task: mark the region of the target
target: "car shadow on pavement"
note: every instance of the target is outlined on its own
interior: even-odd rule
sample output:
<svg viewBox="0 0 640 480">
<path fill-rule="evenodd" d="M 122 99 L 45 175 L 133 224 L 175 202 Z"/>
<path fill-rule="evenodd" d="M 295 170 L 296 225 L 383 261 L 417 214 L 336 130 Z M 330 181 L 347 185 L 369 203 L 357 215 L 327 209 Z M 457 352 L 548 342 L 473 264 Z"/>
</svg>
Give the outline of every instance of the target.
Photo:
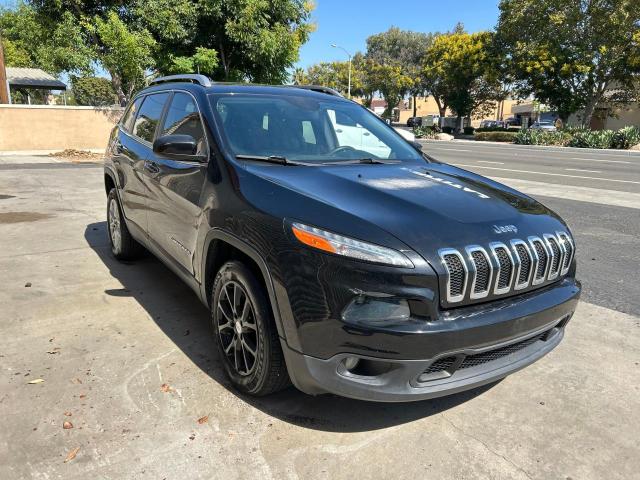
<svg viewBox="0 0 640 480">
<path fill-rule="evenodd" d="M 311 429 L 336 432 L 354 432 L 376 430 L 406 423 L 445 411 L 472 399 L 490 389 L 495 383 L 468 391 L 437 399 L 406 403 L 377 403 L 354 400 L 331 395 L 309 396 L 292 387 L 266 397 L 253 397 L 241 394 L 231 386 L 218 359 L 209 326 L 209 312 L 189 287 L 150 253 L 135 262 L 119 262 L 112 256 L 108 243 L 106 221 L 88 224 L 85 231 L 85 239 L 114 277 L 122 284 L 124 288 L 105 290 L 107 295 L 118 297 L 133 297 L 146 311 L 162 331 L 195 365 L 230 392 L 265 413 L 286 422 Z"/>
</svg>

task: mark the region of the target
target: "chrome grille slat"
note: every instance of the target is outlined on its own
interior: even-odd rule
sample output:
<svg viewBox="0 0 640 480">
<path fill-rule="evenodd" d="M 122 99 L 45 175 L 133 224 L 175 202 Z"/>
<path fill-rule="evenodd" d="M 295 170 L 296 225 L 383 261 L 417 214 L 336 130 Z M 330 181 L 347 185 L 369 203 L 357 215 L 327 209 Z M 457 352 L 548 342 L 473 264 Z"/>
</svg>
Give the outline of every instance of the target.
<svg viewBox="0 0 640 480">
<path fill-rule="evenodd" d="M 495 281 L 493 292 L 498 295 L 506 293 L 510 291 L 514 272 L 514 260 L 510 250 L 504 243 L 494 242 L 490 244 L 490 250 L 495 261 L 496 270 Z"/>
<path fill-rule="evenodd" d="M 549 255 L 547 280 L 552 280 L 558 277 L 560 269 L 561 263 L 563 259 L 562 253 L 559 246 L 558 241 L 553 235 L 549 234 L 545 234 L 543 237 L 549 252 Z"/>
<path fill-rule="evenodd" d="M 512 239 L 507 242 L 491 242 L 487 249 L 479 245 L 470 245 L 461 250 L 450 248 L 442 249 L 438 251 L 444 274 L 443 281 L 444 296 L 448 304 L 457 303 L 467 300 L 475 300 L 484 298 L 490 295 L 502 295 L 553 281 L 569 272 L 575 250 L 574 242 L 567 232 L 562 231 L 552 234 L 547 233 L 540 236 L 530 236 L 525 239 Z"/>
<path fill-rule="evenodd" d="M 489 295 L 493 273 L 493 266 L 489 256 L 483 247 L 476 245 L 466 247 L 467 258 L 469 265 L 469 271 L 471 276 L 470 299 L 477 299 L 485 297 Z"/>
<path fill-rule="evenodd" d="M 468 267 L 462 255 L 458 250 L 452 249 L 440 249 L 439 254 L 445 269 L 448 273 L 447 277 L 446 286 L 447 302 L 454 303 L 462 301 L 465 296 L 468 274 Z"/>
<path fill-rule="evenodd" d="M 538 285 L 544 282 L 547 276 L 549 255 L 544 242 L 540 237 L 529 237 L 528 239 L 533 251 L 536 255 L 537 260 L 532 283 L 534 285 Z"/>
<path fill-rule="evenodd" d="M 527 243 L 519 239 L 515 239 L 510 241 L 512 248 L 519 261 L 519 266 L 516 272 L 514 289 L 519 290 L 527 287 L 530 282 L 534 263 L 533 258 Z"/>
<path fill-rule="evenodd" d="M 564 276 L 569 270 L 572 262 L 575 249 L 573 242 L 570 236 L 565 232 L 556 232 L 556 234 L 559 239 L 561 248 L 564 252 L 564 256 L 561 269 L 560 271 L 560 275 Z"/>
</svg>

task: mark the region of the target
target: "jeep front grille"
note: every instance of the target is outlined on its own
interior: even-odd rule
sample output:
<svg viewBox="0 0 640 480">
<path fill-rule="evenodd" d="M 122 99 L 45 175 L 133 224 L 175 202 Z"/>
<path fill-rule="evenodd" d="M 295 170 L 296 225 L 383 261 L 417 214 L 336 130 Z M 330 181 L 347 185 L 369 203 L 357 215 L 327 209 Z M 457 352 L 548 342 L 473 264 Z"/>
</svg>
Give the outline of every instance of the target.
<svg viewBox="0 0 640 480">
<path fill-rule="evenodd" d="M 490 244 L 487 249 L 479 245 L 472 245 L 460 250 L 448 248 L 438 251 L 444 270 L 444 286 L 447 303 L 458 303 L 469 299 L 474 300 L 486 297 L 491 293 L 495 295 L 503 295 L 532 286 L 537 286 L 554 280 L 566 274 L 570 268 L 575 249 L 572 239 L 566 232 L 557 232 L 553 234 L 545 234 L 540 237 L 535 236 L 525 239 L 513 239 L 506 243 L 496 242 Z"/>
</svg>

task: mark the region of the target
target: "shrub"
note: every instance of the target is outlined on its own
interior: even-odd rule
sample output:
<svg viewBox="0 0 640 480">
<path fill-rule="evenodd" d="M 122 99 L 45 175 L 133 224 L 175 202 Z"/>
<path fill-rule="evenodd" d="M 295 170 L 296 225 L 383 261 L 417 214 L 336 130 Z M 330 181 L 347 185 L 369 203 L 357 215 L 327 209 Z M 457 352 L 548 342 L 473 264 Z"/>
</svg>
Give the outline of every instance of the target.
<svg viewBox="0 0 640 480">
<path fill-rule="evenodd" d="M 617 131 L 613 136 L 610 148 L 619 149 L 628 149 L 636 145 L 640 144 L 640 128 L 635 126 L 627 126 Z"/>
<path fill-rule="evenodd" d="M 614 136 L 616 132 L 609 130 L 594 131 L 583 129 L 585 130 L 575 130 L 571 132 L 572 137 L 568 143 L 569 147 L 603 149 L 611 147 Z"/>
<path fill-rule="evenodd" d="M 476 128 L 469 126 L 466 127 L 465 126 L 463 130 L 465 135 L 473 135 Z"/>
<path fill-rule="evenodd" d="M 508 142 L 510 143 L 514 141 L 517 133 L 513 132 L 501 131 L 495 131 L 491 132 L 476 132 L 474 136 L 476 141 L 485 141 L 504 142 Z"/>
<path fill-rule="evenodd" d="M 443 133 L 452 134 L 453 132 L 453 128 L 449 126 L 445 126 L 441 128 Z"/>
<path fill-rule="evenodd" d="M 420 138 L 433 139 L 435 138 L 438 132 L 438 128 L 431 126 L 419 126 L 413 128 L 413 132 L 416 138 Z"/>
<path fill-rule="evenodd" d="M 567 146 L 572 137 L 571 133 L 564 131 L 524 130 L 526 129 L 521 129 L 515 135 L 514 140 L 516 144 L 527 145 L 538 145 L 561 146 Z"/>
</svg>

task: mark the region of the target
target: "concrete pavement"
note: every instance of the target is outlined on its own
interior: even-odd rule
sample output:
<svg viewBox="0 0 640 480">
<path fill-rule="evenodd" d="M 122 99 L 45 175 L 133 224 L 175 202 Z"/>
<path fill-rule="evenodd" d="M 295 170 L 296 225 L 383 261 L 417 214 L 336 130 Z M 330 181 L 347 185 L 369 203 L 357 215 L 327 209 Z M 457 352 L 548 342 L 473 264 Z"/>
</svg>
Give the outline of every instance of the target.
<svg viewBox="0 0 640 480">
<path fill-rule="evenodd" d="M 179 279 L 152 257 L 128 265 L 114 261 L 108 250 L 101 168 L 90 165 L 71 165 L 40 162 L 36 167 L 27 161 L 0 168 L 0 352 L 0 414 L 4 421 L 0 442 L 0 479 L 32 478 L 241 479 L 372 478 L 629 479 L 640 472 L 640 309 L 633 265 L 637 265 L 638 209 L 547 197 L 541 199 L 568 219 L 576 235 L 585 296 L 561 346 L 539 362 L 495 385 L 447 398 L 411 404 L 374 404 L 332 397 L 309 397 L 292 389 L 260 400 L 237 395 L 229 386 L 216 359 L 208 332 L 206 310 Z M 633 194 L 633 183 L 612 189 Z M 529 175 L 518 180 L 546 182 Z M 75 458 L 65 463 L 66 456 L 78 448 Z M 73 428 L 63 429 L 63 421 L 71 421 Z M 478 162 L 469 156 L 463 162 Z M 586 186 L 597 190 L 597 182 Z"/>
</svg>

